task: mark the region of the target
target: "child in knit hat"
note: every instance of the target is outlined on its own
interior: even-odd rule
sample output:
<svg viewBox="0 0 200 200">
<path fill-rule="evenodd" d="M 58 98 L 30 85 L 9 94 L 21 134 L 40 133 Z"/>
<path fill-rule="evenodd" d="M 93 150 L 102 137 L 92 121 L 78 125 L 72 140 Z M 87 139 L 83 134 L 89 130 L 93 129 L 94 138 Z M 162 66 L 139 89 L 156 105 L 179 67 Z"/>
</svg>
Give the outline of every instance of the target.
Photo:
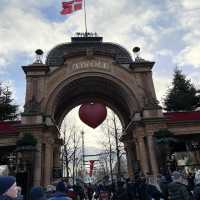
<svg viewBox="0 0 200 200">
<path fill-rule="evenodd" d="M 16 181 L 15 177 L 11 176 L 0 176 L 0 200 L 9 199 L 13 199 L 17 197 L 17 188 Z"/>
</svg>

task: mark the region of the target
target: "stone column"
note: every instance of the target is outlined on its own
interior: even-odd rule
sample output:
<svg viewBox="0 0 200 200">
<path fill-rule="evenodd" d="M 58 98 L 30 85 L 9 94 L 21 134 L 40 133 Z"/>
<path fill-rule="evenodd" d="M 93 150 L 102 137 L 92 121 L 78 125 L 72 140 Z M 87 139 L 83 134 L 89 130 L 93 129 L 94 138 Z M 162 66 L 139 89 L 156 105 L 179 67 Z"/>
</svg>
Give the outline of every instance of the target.
<svg viewBox="0 0 200 200">
<path fill-rule="evenodd" d="M 158 167 L 155 151 L 153 137 L 152 135 L 148 135 L 147 138 L 148 147 L 150 159 L 152 173 L 155 175 L 159 174 L 158 173 Z"/>
<path fill-rule="evenodd" d="M 144 142 L 144 138 L 143 137 L 139 137 L 138 139 L 139 149 L 140 162 L 142 170 L 145 175 L 148 173 L 146 172 L 149 172 L 148 160 L 147 155 L 146 147 Z"/>
<path fill-rule="evenodd" d="M 34 170 L 33 185 L 36 186 L 40 186 L 41 184 L 41 156 L 42 156 L 41 154 L 42 150 L 41 146 L 41 142 L 38 140 L 37 146 L 37 150 L 35 154 Z"/>
<path fill-rule="evenodd" d="M 134 175 L 133 166 L 132 162 L 133 164 L 133 161 L 132 156 L 133 158 L 130 146 L 132 144 L 128 143 L 130 144 L 127 144 L 125 148 L 126 152 L 127 160 L 128 176 L 131 177 L 135 176 Z"/>
<path fill-rule="evenodd" d="M 53 166 L 56 168 L 61 168 L 61 164 L 62 166 L 60 159 L 60 146 L 56 144 L 54 147 L 53 158 Z"/>
<path fill-rule="evenodd" d="M 50 139 L 48 139 L 45 146 L 45 164 L 44 179 L 44 186 L 50 185 L 52 177 L 53 165 L 52 158 L 53 160 L 53 141 Z"/>
<path fill-rule="evenodd" d="M 127 155 L 128 167 L 128 171 L 129 177 L 132 177 L 133 178 L 135 173 L 137 172 L 139 168 L 138 161 L 136 153 L 136 145 L 134 141 L 132 142 L 127 143 L 126 150 Z"/>
</svg>

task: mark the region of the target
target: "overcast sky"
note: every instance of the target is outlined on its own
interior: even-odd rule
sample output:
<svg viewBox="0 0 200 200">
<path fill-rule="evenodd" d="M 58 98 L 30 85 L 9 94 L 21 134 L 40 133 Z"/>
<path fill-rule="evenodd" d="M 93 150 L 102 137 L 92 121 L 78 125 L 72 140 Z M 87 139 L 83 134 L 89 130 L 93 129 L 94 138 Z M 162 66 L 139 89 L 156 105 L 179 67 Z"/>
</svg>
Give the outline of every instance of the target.
<svg viewBox="0 0 200 200">
<path fill-rule="evenodd" d="M 130 51 L 135 46 L 141 47 L 141 57 L 156 62 L 153 71 L 154 82 L 158 99 L 161 100 L 171 82 L 174 68 L 177 64 L 196 86 L 200 86 L 199 82 L 200 66 L 200 0 L 108 0 L 86 0 L 88 27 L 88 32 L 95 32 L 104 37 L 104 41 L 119 43 Z M 47 53 L 56 45 L 65 42 L 69 42 L 74 33 L 84 31 L 84 24 L 83 11 L 79 11 L 67 16 L 60 15 L 61 7 L 61 0 L 1 0 L 0 9 L 0 80 L 7 81 L 12 86 L 17 104 L 23 105 L 25 93 L 25 76 L 20 66 L 32 63 L 34 58 L 34 51 L 39 48 L 43 49 Z"/>
</svg>

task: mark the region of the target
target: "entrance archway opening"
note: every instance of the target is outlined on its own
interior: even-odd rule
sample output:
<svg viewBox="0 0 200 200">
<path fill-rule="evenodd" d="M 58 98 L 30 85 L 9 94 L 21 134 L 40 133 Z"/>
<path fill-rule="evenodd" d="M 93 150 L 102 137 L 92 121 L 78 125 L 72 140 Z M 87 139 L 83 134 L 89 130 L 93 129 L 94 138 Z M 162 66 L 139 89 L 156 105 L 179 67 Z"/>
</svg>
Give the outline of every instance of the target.
<svg viewBox="0 0 200 200">
<path fill-rule="evenodd" d="M 94 129 L 85 124 L 80 120 L 79 114 L 80 105 L 74 108 L 69 112 L 67 114 L 62 121 L 60 130 L 64 141 L 63 145 L 61 149 L 61 153 L 63 172 L 63 177 L 70 181 L 74 183 L 77 178 L 82 179 L 86 182 L 91 182 L 100 181 L 106 178 L 108 182 L 112 182 L 122 177 L 128 177 L 127 170 L 127 163 L 126 156 L 123 143 L 118 139 L 121 137 L 123 130 L 123 126 L 121 121 L 118 115 L 111 108 L 107 107 L 107 116 L 103 123 Z M 91 166 L 91 161 L 94 161 L 93 166 Z"/>
<path fill-rule="evenodd" d="M 119 179 L 123 175 L 121 172 L 122 167 L 127 172 L 126 166 L 124 168 L 120 162 L 120 156 L 122 159 L 126 157 L 123 145 L 119 140 L 122 134 L 122 130 L 125 130 L 131 120 L 133 115 L 140 107 L 135 96 L 128 86 L 120 81 L 120 79 L 116 79 L 115 77 L 106 75 L 107 74 L 90 72 L 91 73 L 81 73 L 72 77 L 69 79 L 62 82 L 54 89 L 47 105 L 47 111 L 54 119 L 56 124 L 60 127 L 65 117 L 70 111 L 79 106 L 85 103 L 94 102 L 99 102 L 103 104 L 111 111 L 115 113 L 116 120 L 121 127 L 118 135 L 117 136 L 117 142 L 114 138 L 113 142 L 115 147 L 114 147 L 116 154 L 115 158 L 112 158 L 113 163 L 111 167 L 108 164 L 108 169 L 112 167 L 113 173 Z M 67 170 L 63 170 L 64 176 L 69 177 L 71 173 Z M 90 135 L 95 135 L 96 130 L 92 131 L 87 129 L 89 133 L 90 132 L 94 132 Z M 121 150 L 117 150 L 116 146 L 120 146 Z M 75 173 L 73 168 L 71 174 Z M 124 166 L 126 162 L 126 159 L 124 159 Z M 61 149 L 66 148 L 67 144 Z M 89 136 L 84 139 L 88 140 Z M 66 164 L 68 166 L 68 159 Z M 74 118 L 72 121 L 76 121 Z M 76 136 L 72 136 L 72 139 Z M 77 110 L 76 114 L 79 112 Z M 95 143 L 91 141 L 92 144 Z M 86 165 L 84 163 L 82 166 Z M 98 137 L 98 134 L 95 136 Z M 97 160 L 100 158 L 96 158 Z M 105 169 L 104 174 L 105 176 Z"/>
</svg>

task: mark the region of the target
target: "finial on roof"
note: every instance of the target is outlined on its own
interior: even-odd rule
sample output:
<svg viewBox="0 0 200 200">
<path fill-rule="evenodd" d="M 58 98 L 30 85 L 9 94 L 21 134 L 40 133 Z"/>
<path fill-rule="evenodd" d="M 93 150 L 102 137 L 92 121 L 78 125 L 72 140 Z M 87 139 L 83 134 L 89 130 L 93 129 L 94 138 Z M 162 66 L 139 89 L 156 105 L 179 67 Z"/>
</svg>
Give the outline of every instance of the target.
<svg viewBox="0 0 200 200">
<path fill-rule="evenodd" d="M 38 64 L 42 64 L 43 63 L 42 60 L 43 54 L 44 52 L 40 49 L 38 49 L 34 52 L 36 53 L 35 62 L 34 63 Z"/>
<path fill-rule="evenodd" d="M 140 57 L 140 47 L 137 47 L 137 46 L 133 48 L 134 58 L 135 58 L 135 62 L 144 62 L 145 60 Z"/>
</svg>

